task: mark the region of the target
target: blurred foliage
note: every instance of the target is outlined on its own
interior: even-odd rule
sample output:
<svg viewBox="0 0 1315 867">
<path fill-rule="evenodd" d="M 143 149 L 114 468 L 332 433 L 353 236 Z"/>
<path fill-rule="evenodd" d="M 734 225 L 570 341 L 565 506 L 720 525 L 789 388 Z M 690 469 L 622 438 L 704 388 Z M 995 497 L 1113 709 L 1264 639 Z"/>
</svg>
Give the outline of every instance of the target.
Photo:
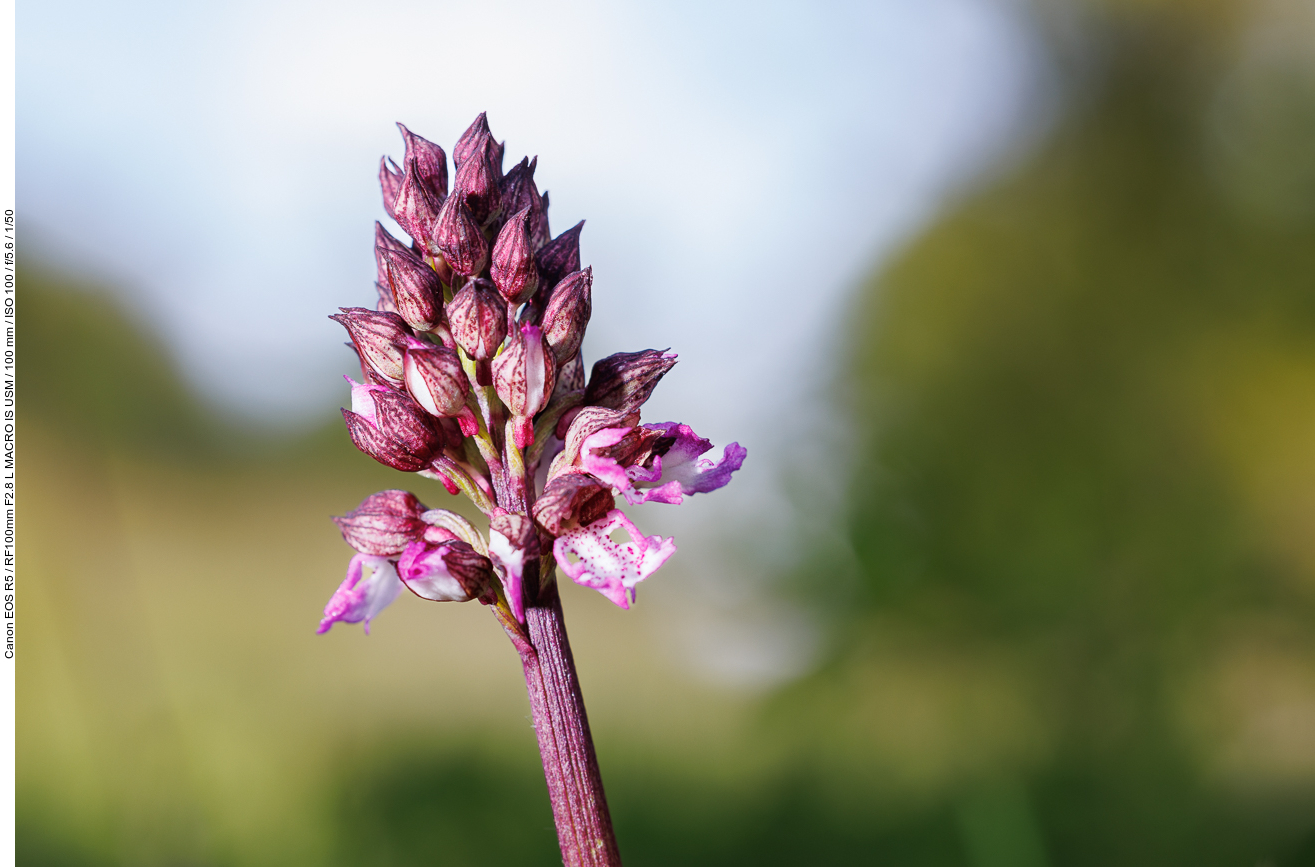
<svg viewBox="0 0 1315 867">
<path fill-rule="evenodd" d="M 826 709 L 810 719 L 854 726 L 844 750 L 862 752 L 882 711 L 848 699 L 909 678 L 944 686 L 921 710 L 940 732 L 906 732 L 906 754 L 882 759 L 897 766 L 922 744 L 928 766 L 903 770 L 943 798 L 997 778 L 1022 780 L 1048 858 L 1059 864 L 1248 864 L 1292 853 L 1315 822 L 1315 407 L 1315 35 L 1308 9 L 1253 6 L 1141 3 L 1085 22 L 1104 27 L 1066 117 L 1047 144 L 1020 168 L 945 214 L 872 282 L 852 320 L 854 351 L 846 382 L 856 432 L 847 523 L 856 563 L 845 603 L 851 616 L 832 669 L 797 692 L 796 702 Z"/>
<path fill-rule="evenodd" d="M 1315 73 L 1303 4 L 1113 0 L 1099 8 L 1050 5 L 1059 68 L 1068 70 L 1065 111 L 1046 142 L 1007 173 L 958 201 L 865 287 L 852 312 L 843 399 L 853 412 L 852 483 L 837 520 L 851 544 L 817 551 L 807 587 L 831 615 L 833 653 L 819 672 L 763 700 L 727 695 L 673 674 L 647 637 L 644 606 L 621 617 L 595 594 L 564 589 L 619 839 L 628 864 L 877 864 L 990 866 L 1315 864 L 1315 171 Z M 325 516 L 400 478 L 355 454 L 337 422 L 297 438 L 269 440 L 216 417 L 179 383 L 168 355 L 101 294 L 28 269 L 22 274 L 20 399 L 23 410 L 19 700 L 19 863 L 27 865 L 552 864 L 559 861 L 515 656 L 478 607 L 398 603 L 367 641 L 355 630 L 313 636 L 314 619 L 347 558 Z"/>
</svg>

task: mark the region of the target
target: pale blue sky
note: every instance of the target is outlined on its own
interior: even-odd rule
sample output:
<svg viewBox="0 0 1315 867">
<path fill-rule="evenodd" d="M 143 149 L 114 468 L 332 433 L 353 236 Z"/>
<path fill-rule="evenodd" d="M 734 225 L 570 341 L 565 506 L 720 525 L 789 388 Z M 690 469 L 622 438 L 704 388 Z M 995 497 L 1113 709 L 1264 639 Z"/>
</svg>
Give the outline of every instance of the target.
<svg viewBox="0 0 1315 867">
<path fill-rule="evenodd" d="M 394 120 L 448 147 L 481 109 L 507 144 L 507 163 L 538 153 L 540 189 L 550 189 L 555 232 L 587 218 L 581 252 L 595 268 L 594 320 L 585 347 L 587 361 L 620 350 L 673 347 L 683 358 L 649 404 L 647 420 L 683 420 L 720 444 L 736 438 L 750 448 L 749 468 L 712 511 L 747 521 L 780 514 L 779 473 L 804 436 L 826 424 L 814 394 L 837 361 L 836 327 L 855 282 L 957 188 L 999 159 L 1040 114 L 1044 63 L 1021 0 L 882 0 L 878 2 L 741 3 L 501 2 L 359 3 L 289 0 L 217 3 L 45 1 L 18 5 L 18 202 L 23 231 L 60 265 L 110 280 L 165 337 L 191 381 L 219 405 L 274 424 L 321 420 L 348 399 L 338 373 L 353 369 L 340 327 L 324 318 L 339 306 L 373 304 L 372 221 L 382 216 L 375 175 L 380 154 L 402 152 Z M 703 508 L 645 516 L 649 533 L 722 526 Z M 699 546 L 699 532 L 686 532 L 681 547 Z"/>
</svg>

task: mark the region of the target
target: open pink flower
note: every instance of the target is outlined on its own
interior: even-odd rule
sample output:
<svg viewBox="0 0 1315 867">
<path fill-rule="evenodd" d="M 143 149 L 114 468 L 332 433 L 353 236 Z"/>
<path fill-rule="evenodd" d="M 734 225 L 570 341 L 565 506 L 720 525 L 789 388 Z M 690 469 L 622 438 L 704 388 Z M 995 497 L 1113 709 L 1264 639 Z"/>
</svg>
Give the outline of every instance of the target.
<svg viewBox="0 0 1315 867">
<path fill-rule="evenodd" d="M 674 539 L 657 536 L 645 537 L 623 512 L 614 509 L 605 517 L 586 526 L 569 531 L 556 539 L 553 551 L 558 565 L 575 583 L 596 589 L 620 607 L 627 608 L 634 598 L 636 585 L 657 570 L 676 550 Z M 629 537 L 628 541 L 614 540 L 611 533 L 622 528 Z"/>
<path fill-rule="evenodd" d="M 404 588 L 393 562 L 388 558 L 357 553 L 350 561 L 345 578 L 326 606 L 317 633 L 326 633 L 335 622 L 363 623 L 365 631 L 368 635 L 370 621 L 397 598 Z M 369 577 L 363 579 L 364 569 L 367 565 L 371 571 Z"/>
<path fill-rule="evenodd" d="M 581 467 L 589 474 L 612 485 L 633 505 L 651 501 L 680 505 L 684 496 L 716 490 L 728 484 L 732 474 L 742 466 L 748 451 L 737 443 L 727 445 L 719 462 L 700 456 L 713 448 L 711 441 L 698 436 L 687 424 L 667 423 L 643 425 L 643 429 L 661 434 L 649 450 L 637 455 L 638 461 L 630 464 L 607 451 L 632 435 L 632 428 L 609 428 L 590 435 L 583 443 L 580 456 Z"/>
</svg>

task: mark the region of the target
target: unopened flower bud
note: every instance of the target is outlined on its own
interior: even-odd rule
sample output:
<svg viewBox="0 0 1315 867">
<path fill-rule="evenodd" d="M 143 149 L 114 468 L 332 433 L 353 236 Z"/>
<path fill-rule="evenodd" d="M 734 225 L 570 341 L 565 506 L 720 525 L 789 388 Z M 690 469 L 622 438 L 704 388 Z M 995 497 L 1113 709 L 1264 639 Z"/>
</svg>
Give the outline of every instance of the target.
<svg viewBox="0 0 1315 867">
<path fill-rule="evenodd" d="M 544 407 L 553 391 L 555 368 L 551 354 L 545 351 L 541 329 L 528 323 L 513 333 L 509 346 L 493 360 L 493 380 L 498 396 L 513 414 L 514 441 L 517 448 L 523 448 L 533 442 L 533 417 Z"/>
<path fill-rule="evenodd" d="M 464 276 L 478 275 L 487 263 L 488 246 L 478 223 L 460 195 L 451 195 L 445 201 L 437 216 L 429 248 L 431 252 L 441 254 L 453 271 Z"/>
<path fill-rule="evenodd" d="M 381 157 L 379 177 L 385 212 L 396 220 L 396 203 L 404 178 L 404 172 L 389 157 Z"/>
<path fill-rule="evenodd" d="M 442 204 L 444 200 L 436 196 L 421 176 L 418 157 L 411 157 L 405 161 L 405 173 L 396 198 L 393 216 L 396 222 L 417 242 L 423 245 L 432 237 Z"/>
<path fill-rule="evenodd" d="M 584 220 L 567 230 L 544 246 L 536 255 L 537 264 L 543 275 L 546 286 L 552 287 L 568 274 L 579 270 L 580 264 L 579 238 L 584 224 Z"/>
<path fill-rule="evenodd" d="M 526 207 L 509 218 L 500 232 L 493 249 L 491 263 L 491 276 L 498 289 L 509 304 L 517 305 L 528 301 L 538 287 L 538 270 L 536 266 L 529 231 L 530 208 Z"/>
<path fill-rule="evenodd" d="M 383 247 L 394 251 L 418 255 L 415 249 L 405 244 L 393 236 L 384 228 L 380 222 L 375 221 L 375 239 L 377 270 L 381 282 L 387 278 L 382 262 L 377 255 L 378 248 Z"/>
<path fill-rule="evenodd" d="M 488 134 L 479 137 L 473 150 L 458 168 L 454 180 L 453 195 L 462 197 L 478 224 L 483 225 L 497 212 L 500 205 L 500 195 L 499 176 L 493 165 L 496 154 L 496 145 Z"/>
<path fill-rule="evenodd" d="M 469 392 L 469 383 L 456 351 L 445 347 L 414 340 L 406 348 L 404 356 L 404 378 L 407 390 L 424 409 L 432 415 L 442 417 L 457 417 L 466 406 L 466 397 Z"/>
<path fill-rule="evenodd" d="M 487 120 L 486 112 L 481 112 L 459 139 L 454 147 L 453 154 L 454 163 L 459 171 L 461 166 L 477 148 L 481 136 L 488 136 L 491 140 L 492 136 Z"/>
<path fill-rule="evenodd" d="M 447 310 L 454 339 L 470 358 L 480 362 L 491 359 L 501 346 L 507 334 L 507 305 L 488 280 L 476 279 L 469 282 L 458 291 L 449 304 Z"/>
<path fill-rule="evenodd" d="M 387 261 L 381 253 L 380 247 L 401 253 L 415 255 L 412 250 L 385 230 L 377 220 L 375 226 L 375 251 L 377 270 L 377 281 L 375 285 L 379 295 L 379 301 L 376 310 L 394 313 L 398 312 L 394 299 L 394 295 L 387 272 Z"/>
<path fill-rule="evenodd" d="M 548 482 L 543 493 L 536 501 L 531 510 L 534 521 L 549 534 L 556 536 L 576 527 L 589 524 L 609 513 L 616 505 L 609 486 L 583 473 L 573 472 L 556 477 Z"/>
<path fill-rule="evenodd" d="M 539 218 L 537 222 L 532 223 L 532 240 L 536 250 L 540 249 L 551 241 L 552 236 L 549 226 L 548 216 L 550 201 L 549 192 L 546 190 L 541 193 L 539 205 L 537 212 Z"/>
<path fill-rule="evenodd" d="M 443 440 L 424 411 L 409 395 L 385 386 L 353 384 L 352 410 L 342 410 L 351 438 L 358 449 L 386 465 L 404 472 L 415 472 L 428 466 L 433 456 L 443 445 Z"/>
<path fill-rule="evenodd" d="M 492 562 L 465 542 L 449 540 L 436 544 L 421 541 L 410 544 L 398 560 L 398 573 L 405 586 L 418 596 L 427 600 L 464 602 L 478 597 L 489 589 L 493 580 Z"/>
<path fill-rule="evenodd" d="M 531 250 L 536 252 L 551 240 L 547 216 L 547 202 L 539 193 L 533 177 L 537 162 L 536 156 L 533 160 L 524 159 L 508 172 L 502 183 L 502 195 L 501 214 L 506 215 L 513 215 L 524 209 L 529 208 L 528 224 Z"/>
<path fill-rule="evenodd" d="M 425 332 L 432 330 L 442 319 L 441 286 L 435 272 L 411 251 L 396 251 L 387 247 L 376 247 L 376 254 L 382 262 L 389 285 L 393 293 L 395 306 L 398 313 L 414 330 Z"/>
<path fill-rule="evenodd" d="M 585 395 L 585 404 L 604 407 L 629 413 L 637 410 L 647 401 L 658 382 L 677 362 L 676 355 L 652 349 L 631 353 L 617 353 L 595 363 Z"/>
<path fill-rule="evenodd" d="M 543 314 L 542 323 L 546 341 L 551 346 L 558 364 L 562 364 L 574 357 L 580 348 L 591 313 L 592 267 L 566 275 L 555 288 Z"/>
<path fill-rule="evenodd" d="M 412 493 L 402 490 L 385 490 L 371 495 L 361 502 L 359 507 L 346 515 L 333 517 L 346 542 L 360 553 L 376 556 L 394 556 L 401 553 L 410 543 L 420 539 L 429 526 L 420 517 L 428 510 Z"/>
<path fill-rule="evenodd" d="M 552 397 L 554 399 L 573 392 L 585 392 L 585 385 L 584 364 L 582 355 L 577 352 L 576 356 L 570 360 L 558 366 L 556 385 Z"/>
<path fill-rule="evenodd" d="M 448 184 L 446 156 L 442 147 L 415 134 L 399 122 L 397 125 L 404 139 L 405 145 L 404 164 L 414 159 L 417 167 L 419 180 L 423 183 L 435 201 L 440 202 L 447 196 Z"/>
<path fill-rule="evenodd" d="M 403 376 L 403 358 L 402 349 L 410 333 L 404 320 L 396 313 L 373 311 L 366 308 L 339 308 L 342 312 L 329 317 L 346 328 L 362 360 L 381 377 L 390 382 L 401 383 Z"/>
</svg>

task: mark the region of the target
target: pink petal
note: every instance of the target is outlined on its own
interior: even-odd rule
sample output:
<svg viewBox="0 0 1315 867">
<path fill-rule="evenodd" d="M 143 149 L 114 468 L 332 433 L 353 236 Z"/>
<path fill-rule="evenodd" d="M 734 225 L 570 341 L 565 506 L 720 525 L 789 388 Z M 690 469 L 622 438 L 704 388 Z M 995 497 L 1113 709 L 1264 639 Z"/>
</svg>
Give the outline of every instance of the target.
<svg viewBox="0 0 1315 867">
<path fill-rule="evenodd" d="M 478 432 L 479 423 L 470 407 L 468 406 L 463 408 L 456 418 L 459 424 L 461 432 L 463 436 L 470 437 L 475 436 Z"/>
<path fill-rule="evenodd" d="M 677 504 L 682 503 L 682 495 L 711 492 L 727 485 L 733 473 L 740 469 L 748 451 L 737 443 L 726 445 L 720 462 L 699 456 L 713 448 L 710 441 L 700 437 L 687 425 L 670 422 L 643 426 L 675 437 L 675 442 L 667 452 L 654 460 L 653 468 L 661 473 L 655 480 L 659 486 L 648 492 L 637 502 L 653 501 Z"/>
<path fill-rule="evenodd" d="M 371 396 L 372 392 L 388 390 L 382 386 L 365 383 L 357 383 L 348 376 L 343 377 L 351 386 L 351 394 L 352 412 L 365 418 L 372 424 L 377 424 L 377 410 L 374 401 Z"/>
<path fill-rule="evenodd" d="M 575 583 L 596 589 L 620 607 L 627 608 L 634 598 L 636 585 L 657 570 L 676 550 L 673 539 L 657 536 L 647 537 L 619 510 L 614 509 L 603 518 L 587 526 L 572 530 L 557 538 L 554 544 L 554 555 L 557 563 Z M 627 542 L 616 542 L 609 535 L 618 528 L 624 528 L 630 538 Z"/>
<path fill-rule="evenodd" d="M 432 601 L 469 601 L 471 595 L 456 576 L 451 573 L 444 557 L 449 544 L 432 545 L 424 542 L 414 542 L 409 545 L 399 560 L 398 567 L 401 580 L 409 590 L 422 598 Z"/>
<path fill-rule="evenodd" d="M 596 453 L 620 442 L 631 429 L 622 427 L 604 429 L 588 436 L 581 445 L 580 464 L 586 472 L 620 492 L 631 505 L 652 501 L 680 505 L 686 495 L 713 491 L 729 483 L 732 473 L 741 468 L 747 451 L 737 443 L 728 444 L 719 462 L 699 457 L 713 447 L 710 441 L 698 436 L 686 425 L 671 422 L 643 427 L 674 437 L 675 441 L 665 454 L 653 458 L 651 467 L 636 466 L 622 467 L 614 458 Z"/>
<path fill-rule="evenodd" d="M 525 623 L 523 584 L 523 576 L 526 557 L 526 553 L 523 549 L 514 547 L 504 534 L 490 528 L 489 534 L 488 550 L 490 558 L 503 566 L 502 580 L 504 591 L 513 614 L 519 622 Z"/>
<path fill-rule="evenodd" d="M 324 616 L 316 633 L 326 633 L 335 622 L 364 623 L 364 631 L 369 634 L 369 621 L 395 600 L 402 590 L 402 584 L 392 562 L 386 558 L 357 554 L 349 563 L 346 577 L 324 609 Z M 362 582 L 363 566 L 369 566 L 372 571 L 370 577 Z"/>
<path fill-rule="evenodd" d="M 595 450 L 600 450 L 614 445 L 621 441 L 631 429 L 630 427 L 613 427 L 598 431 L 585 438 L 580 449 L 581 467 L 592 476 L 624 492 L 631 488 L 631 480 L 626 471 L 615 459 L 608 456 L 595 454 Z"/>
</svg>

